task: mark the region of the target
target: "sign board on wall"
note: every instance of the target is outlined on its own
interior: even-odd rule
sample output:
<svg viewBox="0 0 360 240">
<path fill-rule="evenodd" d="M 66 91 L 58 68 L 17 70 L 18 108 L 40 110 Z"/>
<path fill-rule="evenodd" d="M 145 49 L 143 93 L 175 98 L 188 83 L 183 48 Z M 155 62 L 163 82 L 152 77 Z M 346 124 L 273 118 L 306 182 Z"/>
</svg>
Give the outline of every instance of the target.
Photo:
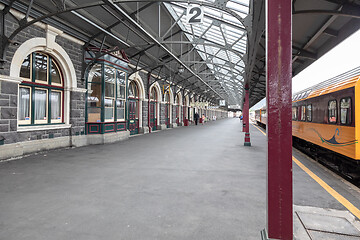
<svg viewBox="0 0 360 240">
<path fill-rule="evenodd" d="M 194 103 L 190 103 L 191 108 L 192 107 L 196 107 L 203 108 L 208 107 L 209 104 L 206 102 L 192 102 Z"/>
<path fill-rule="evenodd" d="M 226 104 L 225 100 L 219 100 L 219 105 L 222 106 L 226 106 Z"/>
<path fill-rule="evenodd" d="M 189 24 L 202 24 L 203 22 L 204 15 L 204 11 L 203 6 L 195 5 L 188 5 L 187 9 L 186 18 L 186 22 Z"/>
</svg>

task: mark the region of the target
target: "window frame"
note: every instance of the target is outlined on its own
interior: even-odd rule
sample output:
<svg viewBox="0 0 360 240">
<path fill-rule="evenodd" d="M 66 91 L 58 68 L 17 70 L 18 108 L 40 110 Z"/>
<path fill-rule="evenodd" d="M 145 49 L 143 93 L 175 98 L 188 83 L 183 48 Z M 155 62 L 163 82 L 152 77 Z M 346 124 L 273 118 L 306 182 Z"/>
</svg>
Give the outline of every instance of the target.
<svg viewBox="0 0 360 240">
<path fill-rule="evenodd" d="M 114 122 L 116 118 L 116 109 L 117 91 L 116 93 L 117 87 L 116 89 L 117 81 L 117 69 L 111 66 L 107 65 L 104 64 L 103 73 L 103 79 L 104 85 L 103 96 L 104 122 Z M 111 68 L 113 71 L 114 82 L 113 83 L 106 81 L 105 76 L 105 69 L 106 67 Z M 107 84 L 111 84 L 113 93 L 113 96 L 107 96 L 106 93 L 106 88 Z M 106 118 L 106 110 L 112 108 L 112 118 Z M 107 107 L 106 104 L 106 100 L 111 100 L 112 104 L 112 106 L 111 107 Z"/>
<path fill-rule="evenodd" d="M 300 108 L 300 121 L 306 121 L 306 105 L 301 105 Z"/>
<path fill-rule="evenodd" d="M 340 121 L 339 120 L 340 125 L 348 126 L 352 125 L 352 97 L 348 96 L 350 97 L 344 97 L 340 99 L 339 103 L 340 115 L 339 117 Z M 341 108 L 342 110 L 341 105 L 341 101 L 344 99 L 350 99 L 350 103 L 349 114 L 350 112 L 349 121 L 350 119 L 349 123 L 345 123 L 345 124 L 341 122 L 341 117 L 342 115 Z"/>
<path fill-rule="evenodd" d="M 22 88 L 30 88 L 30 98 L 29 111 L 30 115 L 29 120 L 19 120 L 19 117 L 17 117 L 17 122 L 19 127 L 43 125 L 64 124 L 64 76 L 59 65 L 53 57 L 49 54 L 42 52 L 36 51 L 29 54 L 30 58 L 30 78 L 21 77 L 22 81 L 18 86 L 18 92 Z M 36 54 L 46 55 L 47 59 L 47 67 L 46 72 L 47 78 L 47 82 L 40 80 L 35 79 L 34 62 L 33 58 L 37 55 Z M 35 112 L 36 108 L 35 99 L 35 91 L 38 90 L 46 91 L 46 119 L 38 120 L 35 119 Z M 51 108 L 50 97 L 52 91 L 56 92 L 60 92 L 60 98 L 61 96 L 60 105 L 60 109 L 61 119 L 51 119 Z M 56 83 L 57 84 L 52 84 L 51 79 L 51 68 L 50 64 L 51 60 L 55 64 L 57 69 L 60 76 L 61 85 Z M 20 94 L 18 94 L 18 103 L 20 100 Z M 18 113 L 20 110 L 18 107 Z"/>
<path fill-rule="evenodd" d="M 62 123 L 63 121 L 63 110 L 64 108 L 63 101 L 64 103 L 63 98 L 63 93 L 64 95 L 63 91 L 55 90 L 56 89 L 51 89 L 49 96 L 50 102 L 49 100 L 50 105 L 52 105 L 51 100 L 51 96 L 52 92 L 59 92 L 60 94 L 60 119 L 52 119 L 51 112 L 52 108 L 49 109 L 50 113 L 49 111 L 49 118 L 52 124 L 53 123 Z"/>
<path fill-rule="evenodd" d="M 306 107 L 306 121 L 308 122 L 312 122 L 312 104 L 307 104 Z M 310 109 L 310 114 L 308 114 L 309 110 L 308 108 L 310 105 L 311 111 Z M 310 116 L 310 120 L 309 121 L 308 116 Z"/>
<path fill-rule="evenodd" d="M 126 72 L 121 70 L 118 68 L 113 67 L 115 70 L 115 93 L 114 112 L 114 120 L 117 121 L 125 121 L 126 119 L 126 109 L 128 93 L 127 94 L 128 89 L 127 78 L 127 74 Z M 118 112 L 117 103 L 118 99 L 121 103 L 122 100 L 124 103 L 123 111 L 125 113 L 123 114 L 124 118 L 118 118 Z M 121 96 L 118 96 L 118 92 L 119 93 L 121 94 L 121 90 L 118 88 L 123 85 L 125 86 L 124 93 L 124 98 L 121 98 Z M 124 75 L 124 84 L 119 84 L 118 78 L 119 79 L 120 79 L 119 72 L 123 73 Z"/>
<path fill-rule="evenodd" d="M 127 72 L 118 67 L 106 62 L 102 61 L 97 61 L 90 70 L 87 75 L 86 82 L 86 87 L 87 91 L 86 96 L 86 123 L 96 123 L 93 121 L 89 121 L 89 109 L 100 109 L 100 119 L 95 122 L 98 123 L 121 122 L 126 120 L 128 89 L 127 83 Z M 90 106 L 89 101 L 92 92 L 90 87 L 94 84 L 101 86 L 100 93 L 100 106 Z M 105 80 L 105 72 L 108 67 L 113 70 L 114 83 L 111 83 Z M 95 67 L 97 67 L 96 72 L 100 74 L 100 81 L 90 81 L 89 78 L 90 74 Z M 107 83 L 112 85 L 114 92 L 113 96 L 106 96 L 106 85 Z M 106 118 L 106 109 L 112 109 L 112 118 Z M 118 118 L 118 110 L 122 108 L 124 118 Z M 112 106 L 107 108 L 105 102 L 110 100 L 112 101 Z M 120 86 L 124 86 L 124 97 L 121 96 L 121 90 Z M 118 101 L 122 102 L 124 103 L 119 105 L 123 108 L 118 107 Z M 123 82 L 120 80 L 120 75 L 122 76 Z M 90 79 L 93 80 L 93 78 Z"/>
<path fill-rule="evenodd" d="M 337 100 L 335 99 L 330 100 L 328 101 L 327 114 L 328 123 L 331 124 L 337 124 L 338 117 L 338 113 L 337 110 L 338 112 Z M 329 106 L 330 102 L 333 102 L 334 100 L 336 104 L 335 111 L 335 122 L 331 122 L 330 119 L 330 111 Z"/>
<path fill-rule="evenodd" d="M 46 69 L 47 72 L 46 81 L 42 80 L 37 80 L 36 77 L 35 65 L 35 61 L 32 61 L 32 68 L 33 70 L 31 75 L 32 79 L 32 82 L 42 84 L 51 85 L 50 82 L 50 70 L 49 63 L 50 55 L 46 54 L 37 51 L 32 53 L 32 60 L 36 55 L 37 54 L 45 55 L 47 56 Z"/>
<path fill-rule="evenodd" d="M 294 121 L 298 121 L 298 107 L 297 106 L 293 106 L 292 109 L 292 120 Z M 296 116 L 293 116 L 294 111 L 293 110 L 295 109 Z"/>
<path fill-rule="evenodd" d="M 46 91 L 46 103 L 45 108 L 46 110 L 45 115 L 46 119 L 44 119 L 36 120 L 35 116 L 36 106 L 34 106 L 34 110 L 33 114 L 34 118 L 34 124 L 44 124 L 48 123 L 49 119 L 49 89 L 42 88 L 36 87 L 34 87 L 34 95 L 33 102 L 35 103 L 36 90 Z"/>
<path fill-rule="evenodd" d="M 27 120 L 19 120 L 19 118 L 18 116 L 17 122 L 18 120 L 18 125 L 30 125 L 32 120 L 32 87 L 24 85 L 19 85 L 18 94 L 18 101 L 20 104 L 20 88 L 25 88 L 29 89 L 29 119 Z M 20 111 L 20 109 L 18 106 L 18 111 Z M 19 114 L 17 115 L 19 116 Z"/>
</svg>

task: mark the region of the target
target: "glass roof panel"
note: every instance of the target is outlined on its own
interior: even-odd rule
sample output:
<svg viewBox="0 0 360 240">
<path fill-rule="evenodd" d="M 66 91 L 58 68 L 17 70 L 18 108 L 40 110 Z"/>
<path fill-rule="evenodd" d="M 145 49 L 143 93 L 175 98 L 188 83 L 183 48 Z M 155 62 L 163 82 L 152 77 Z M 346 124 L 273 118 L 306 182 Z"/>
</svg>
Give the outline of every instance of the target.
<svg viewBox="0 0 360 240">
<path fill-rule="evenodd" d="M 247 35 L 244 27 L 239 19 L 244 19 L 249 12 L 249 0 L 232 0 L 226 1 L 226 6 L 227 10 L 238 15 L 238 19 L 227 12 L 216 7 L 215 0 L 200 0 L 209 4 L 213 4 L 213 8 L 204 4 L 204 19 L 203 24 L 193 25 L 187 24 L 186 14 L 183 15 L 177 25 L 185 32 L 184 36 L 189 40 L 183 39 L 185 42 L 190 41 L 193 46 L 194 51 L 197 51 L 197 62 L 201 57 L 205 64 L 200 64 L 203 70 L 205 65 L 209 70 L 205 73 L 214 74 L 211 78 L 207 78 L 208 80 L 213 79 L 212 86 L 218 86 L 215 88 L 225 90 L 227 97 L 236 96 L 236 98 L 232 97 L 233 100 L 240 101 L 239 92 L 242 88 L 243 77 L 241 74 L 244 70 L 245 65 L 243 60 L 247 45 Z M 173 11 L 170 12 L 175 20 L 181 16 L 188 5 L 187 3 L 172 2 L 163 4 L 172 7 Z M 227 84 L 220 87 L 225 80 Z M 239 101 L 233 104 L 240 104 Z M 209 76 L 204 74 L 203 76 Z"/>
</svg>

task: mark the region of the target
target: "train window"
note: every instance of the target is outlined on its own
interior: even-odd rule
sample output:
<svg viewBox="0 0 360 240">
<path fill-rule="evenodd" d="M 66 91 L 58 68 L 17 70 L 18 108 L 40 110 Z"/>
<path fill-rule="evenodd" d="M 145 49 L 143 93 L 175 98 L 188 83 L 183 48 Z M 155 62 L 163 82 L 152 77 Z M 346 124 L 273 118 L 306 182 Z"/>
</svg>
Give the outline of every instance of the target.
<svg viewBox="0 0 360 240">
<path fill-rule="evenodd" d="M 301 121 L 305 121 L 306 119 L 306 107 L 304 106 L 299 107 L 301 108 L 301 112 L 300 115 L 301 113 L 300 117 Z"/>
<path fill-rule="evenodd" d="M 329 123 L 336 123 L 337 121 L 337 102 L 336 100 L 332 100 L 328 102 L 328 117 Z"/>
<path fill-rule="evenodd" d="M 340 123 L 346 125 L 350 125 L 351 123 L 351 98 L 349 97 L 347 98 L 342 98 L 340 101 Z"/>
<path fill-rule="evenodd" d="M 306 120 L 309 122 L 313 121 L 312 120 L 312 105 L 310 104 L 306 106 Z"/>
<path fill-rule="evenodd" d="M 297 107 L 292 107 L 292 120 L 297 120 Z"/>
</svg>

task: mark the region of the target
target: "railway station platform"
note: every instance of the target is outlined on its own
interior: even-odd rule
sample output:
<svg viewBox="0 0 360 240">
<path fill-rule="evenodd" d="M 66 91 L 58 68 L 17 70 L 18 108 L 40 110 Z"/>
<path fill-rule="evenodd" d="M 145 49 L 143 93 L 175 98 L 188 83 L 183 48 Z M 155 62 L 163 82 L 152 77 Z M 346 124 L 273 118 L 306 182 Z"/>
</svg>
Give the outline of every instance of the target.
<svg viewBox="0 0 360 240">
<path fill-rule="evenodd" d="M 87 239 L 207 239 L 261 239 L 260 232 L 266 225 L 266 139 L 260 128 L 250 125 L 252 147 L 244 146 L 244 134 L 238 118 L 231 118 L 195 126 L 177 128 L 144 135 L 137 135 L 126 141 L 104 145 L 98 145 L 69 149 L 63 149 L 40 153 L 14 160 L 0 163 L 0 238 L 8 240 L 35 239 Z M 354 217 L 360 205 L 360 191 L 355 187 L 294 149 L 293 175 L 294 197 L 294 239 L 360 239 L 359 220 Z M 349 202 L 353 207 L 349 211 Z"/>
</svg>

